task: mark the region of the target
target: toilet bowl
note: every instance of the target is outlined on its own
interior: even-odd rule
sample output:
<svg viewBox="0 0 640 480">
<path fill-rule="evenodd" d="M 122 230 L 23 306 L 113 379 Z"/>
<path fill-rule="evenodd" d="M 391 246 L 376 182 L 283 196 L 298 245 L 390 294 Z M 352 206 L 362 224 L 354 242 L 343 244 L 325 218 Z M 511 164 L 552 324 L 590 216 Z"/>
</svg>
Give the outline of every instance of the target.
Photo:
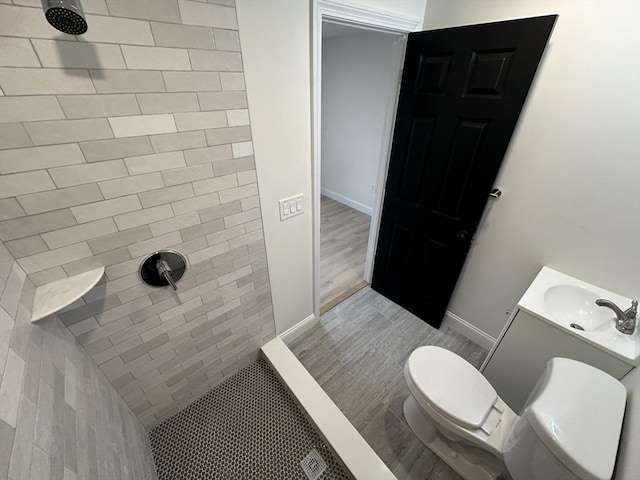
<svg viewBox="0 0 640 480">
<path fill-rule="evenodd" d="M 554 358 L 549 361 L 519 416 L 502 401 L 488 381 L 468 362 L 452 352 L 437 346 L 418 347 L 410 356 L 404 368 L 405 378 L 411 395 L 405 400 L 403 409 L 408 424 L 421 441 L 466 480 L 494 480 L 507 471 L 514 480 L 604 480 L 612 477 L 626 401 L 626 390 L 619 381 L 594 367 L 567 358 Z"/>
</svg>

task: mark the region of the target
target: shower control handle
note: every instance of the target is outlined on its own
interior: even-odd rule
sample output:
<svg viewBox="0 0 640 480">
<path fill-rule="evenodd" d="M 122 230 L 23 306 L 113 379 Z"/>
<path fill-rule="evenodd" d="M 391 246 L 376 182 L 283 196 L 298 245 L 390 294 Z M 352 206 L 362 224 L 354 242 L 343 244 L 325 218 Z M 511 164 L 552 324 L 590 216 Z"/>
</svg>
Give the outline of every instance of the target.
<svg viewBox="0 0 640 480">
<path fill-rule="evenodd" d="M 158 270 L 158 275 L 166 280 L 168 284 L 170 284 L 174 290 L 177 290 L 177 286 L 173 278 L 173 274 L 171 269 L 168 264 L 165 260 L 159 260 L 156 264 L 157 272 Z"/>
</svg>

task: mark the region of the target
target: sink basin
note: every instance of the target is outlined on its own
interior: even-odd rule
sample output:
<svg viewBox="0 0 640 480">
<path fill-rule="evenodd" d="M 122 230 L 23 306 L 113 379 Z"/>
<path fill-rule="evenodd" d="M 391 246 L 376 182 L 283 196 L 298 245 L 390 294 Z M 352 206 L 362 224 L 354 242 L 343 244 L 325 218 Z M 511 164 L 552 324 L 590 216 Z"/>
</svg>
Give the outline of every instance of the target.
<svg viewBox="0 0 640 480">
<path fill-rule="evenodd" d="M 600 296 L 596 293 L 588 289 L 579 286 L 563 284 L 561 285 L 555 285 L 547 289 L 544 295 L 544 300 L 551 314 L 567 325 L 579 330 L 588 331 L 603 331 L 609 328 L 615 328 L 615 315 L 611 310 L 597 306 L 595 302 Z"/>
<path fill-rule="evenodd" d="M 601 298 L 610 300 L 624 310 L 631 305 L 631 299 L 577 279 L 544 266 L 518 303 L 519 308 L 560 329 L 633 366 L 640 366 L 640 327 L 631 335 L 623 334 L 616 329 L 616 316 L 609 308 L 599 307 L 595 304 L 595 300 Z"/>
</svg>

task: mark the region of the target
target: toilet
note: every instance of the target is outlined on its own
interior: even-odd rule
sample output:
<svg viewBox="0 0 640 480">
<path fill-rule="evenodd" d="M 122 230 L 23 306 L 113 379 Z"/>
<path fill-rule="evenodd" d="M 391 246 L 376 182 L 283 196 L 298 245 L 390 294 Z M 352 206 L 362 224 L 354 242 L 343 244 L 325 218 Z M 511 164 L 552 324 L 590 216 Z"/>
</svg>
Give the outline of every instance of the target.
<svg viewBox="0 0 640 480">
<path fill-rule="evenodd" d="M 404 402 L 404 415 L 410 427 L 422 442 L 466 480 L 493 480 L 508 472 L 514 480 L 609 480 L 613 473 L 626 403 L 626 389 L 618 380 L 590 365 L 564 358 L 554 358 L 549 361 L 519 416 L 503 402 L 489 382 L 468 361 L 445 349 L 434 346 L 424 346 L 413 351 L 405 365 L 405 378 L 411 395 Z"/>
</svg>

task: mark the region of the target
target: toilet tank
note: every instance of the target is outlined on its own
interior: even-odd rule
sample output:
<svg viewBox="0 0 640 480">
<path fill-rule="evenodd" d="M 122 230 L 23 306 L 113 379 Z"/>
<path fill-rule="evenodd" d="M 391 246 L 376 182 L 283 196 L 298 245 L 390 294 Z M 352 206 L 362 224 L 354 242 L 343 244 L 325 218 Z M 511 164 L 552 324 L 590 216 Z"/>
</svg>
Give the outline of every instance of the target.
<svg viewBox="0 0 640 480">
<path fill-rule="evenodd" d="M 612 477 L 626 402 L 626 389 L 617 379 L 587 364 L 564 358 L 553 358 L 548 363 L 527 401 L 522 413 L 505 445 L 504 458 L 508 470 L 514 480 L 606 480 Z"/>
</svg>

